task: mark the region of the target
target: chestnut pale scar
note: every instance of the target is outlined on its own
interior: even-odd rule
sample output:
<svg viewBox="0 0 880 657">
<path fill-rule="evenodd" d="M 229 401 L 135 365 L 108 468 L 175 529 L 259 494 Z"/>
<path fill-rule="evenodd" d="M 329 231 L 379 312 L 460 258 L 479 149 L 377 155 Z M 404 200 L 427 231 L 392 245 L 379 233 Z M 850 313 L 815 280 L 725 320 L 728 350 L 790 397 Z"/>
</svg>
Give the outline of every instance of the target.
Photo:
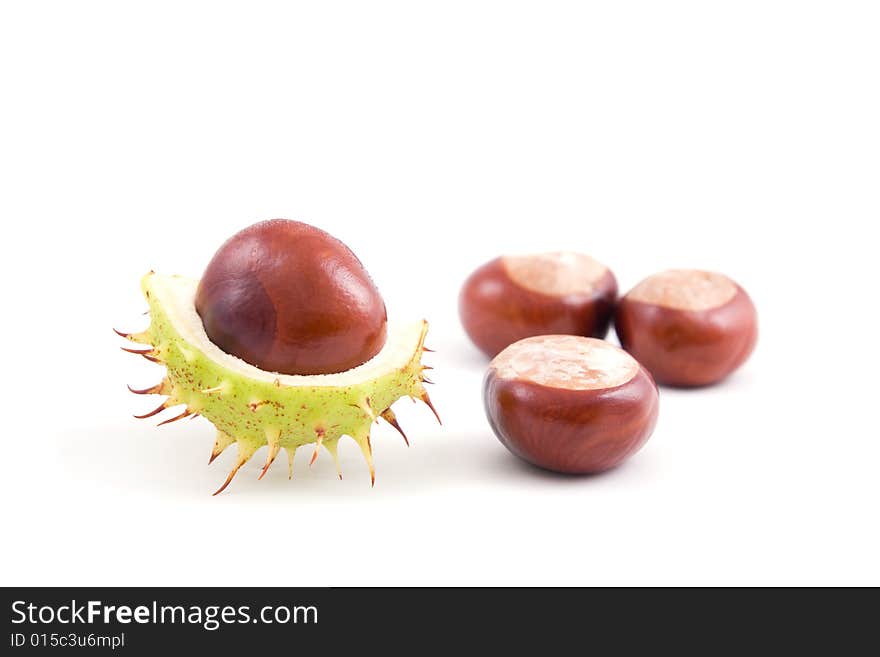
<svg viewBox="0 0 880 657">
<path fill-rule="evenodd" d="M 628 353 L 605 341 L 574 336 L 538 336 L 519 341 L 500 353 L 491 363 L 500 378 L 526 380 L 542 385 L 573 390 L 594 390 L 620 386 L 631 380 L 639 372 L 639 365 Z"/>
<path fill-rule="evenodd" d="M 668 270 L 652 276 L 640 282 L 626 296 L 631 300 L 671 308 L 694 311 L 706 310 L 718 307 L 728 302 L 736 295 L 737 287 L 729 278 L 719 273 L 697 270 Z"/>
<path fill-rule="evenodd" d="M 559 296 L 574 294 L 590 294 L 597 284 L 606 274 L 608 270 L 605 266 L 588 255 L 569 252 L 557 252 L 518 256 L 506 256 L 502 258 L 506 271 L 512 280 L 524 288 L 545 294 Z"/>
</svg>

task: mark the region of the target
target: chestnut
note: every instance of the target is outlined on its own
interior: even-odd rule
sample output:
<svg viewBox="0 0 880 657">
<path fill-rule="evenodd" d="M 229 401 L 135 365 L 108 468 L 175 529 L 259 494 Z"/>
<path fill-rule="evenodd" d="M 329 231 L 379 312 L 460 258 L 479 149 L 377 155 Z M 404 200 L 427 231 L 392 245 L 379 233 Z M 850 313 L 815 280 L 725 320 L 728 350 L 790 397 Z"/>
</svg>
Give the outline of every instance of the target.
<svg viewBox="0 0 880 657">
<path fill-rule="evenodd" d="M 605 266 L 588 255 L 567 252 L 499 257 L 485 264 L 472 273 L 462 287 L 459 298 L 459 312 L 464 329 L 475 345 L 491 358 L 509 345 L 523 338 L 551 334 L 567 334 L 603 338 L 608 330 L 617 296 L 617 284 L 613 273 Z"/>
<path fill-rule="evenodd" d="M 649 277 L 638 284 L 622 298 L 615 316 L 615 327 L 622 346 L 650 371 L 659 383 L 672 386 L 691 387 L 708 385 L 722 380 L 744 363 L 754 348 L 757 338 L 757 311 L 745 290 L 729 278 L 719 273 L 696 270 L 670 270 Z"/>
<path fill-rule="evenodd" d="M 387 319 L 384 301 L 362 264 L 349 248 L 326 232 L 302 222 L 276 219 L 252 225 L 228 239 L 214 255 L 198 285 L 195 305 L 209 339 L 221 349 L 263 370 L 276 373 L 310 375 L 342 372 L 362 364 L 378 353 L 385 344 Z"/>
<path fill-rule="evenodd" d="M 540 467 L 557 472 L 578 474 L 597 473 L 615 467 L 637 451 L 649 438 L 656 424 L 659 400 L 657 387 L 649 373 L 633 357 L 614 345 L 598 339 L 575 336 L 550 335 L 527 338 L 510 345 L 491 361 L 484 380 L 483 401 L 490 426 L 498 438 L 512 453 Z"/>
</svg>

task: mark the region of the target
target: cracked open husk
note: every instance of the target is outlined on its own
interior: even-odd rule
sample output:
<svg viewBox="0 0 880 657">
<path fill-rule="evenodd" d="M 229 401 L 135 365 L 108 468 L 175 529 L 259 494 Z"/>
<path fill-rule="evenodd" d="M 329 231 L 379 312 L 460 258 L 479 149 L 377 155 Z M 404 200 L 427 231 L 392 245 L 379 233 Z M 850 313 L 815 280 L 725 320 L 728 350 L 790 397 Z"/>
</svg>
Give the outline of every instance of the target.
<svg viewBox="0 0 880 657">
<path fill-rule="evenodd" d="M 264 371 L 222 351 L 208 339 L 193 303 L 198 281 L 176 276 L 163 276 L 151 272 L 142 278 L 142 290 L 149 304 L 150 325 L 143 333 L 118 333 L 129 340 L 146 346 L 141 349 L 125 349 L 166 367 L 166 377 L 156 386 L 131 392 L 163 395 L 168 398 L 154 411 L 137 417 L 146 419 L 176 405 L 186 408 L 160 425 L 198 414 L 208 419 L 218 430 L 209 463 L 235 442 L 239 456 L 226 480 L 214 495 L 224 490 L 238 471 L 261 446 L 268 446 L 266 462 L 259 476 L 263 476 L 283 448 L 287 455 L 290 477 L 296 448 L 314 443 L 313 463 L 322 445 L 333 456 L 339 472 L 337 449 L 341 436 L 350 436 L 360 447 L 370 470 L 371 482 L 375 482 L 370 435 L 372 424 L 381 416 L 405 437 L 390 406 L 404 395 L 425 402 L 436 414 L 424 386 L 426 382 L 421 361 L 428 324 L 424 320 L 404 325 L 389 324 L 387 342 L 381 351 L 366 363 L 342 373 L 322 375 L 284 375 Z"/>
</svg>

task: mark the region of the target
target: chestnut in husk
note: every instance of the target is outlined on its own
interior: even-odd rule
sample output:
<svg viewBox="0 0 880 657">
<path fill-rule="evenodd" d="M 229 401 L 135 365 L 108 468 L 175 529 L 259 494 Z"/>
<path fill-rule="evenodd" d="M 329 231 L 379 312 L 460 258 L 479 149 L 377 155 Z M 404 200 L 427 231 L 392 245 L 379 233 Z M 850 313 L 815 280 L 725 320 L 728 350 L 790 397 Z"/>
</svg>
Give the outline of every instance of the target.
<svg viewBox="0 0 880 657">
<path fill-rule="evenodd" d="M 277 219 L 251 225 L 227 240 L 212 258 L 198 286 L 195 305 L 209 339 L 221 349 L 263 370 L 277 373 L 310 375 L 342 372 L 364 363 L 380 351 L 386 340 L 386 309 L 382 297 L 358 258 L 343 243 L 322 230 L 301 222 Z"/>
<path fill-rule="evenodd" d="M 755 306 L 743 288 L 722 274 L 697 270 L 670 270 L 652 276 L 642 281 L 621 299 L 615 318 L 615 327 L 622 346 L 650 371 L 659 383 L 673 386 L 690 387 L 708 385 L 722 380 L 743 364 L 753 350 L 757 339 L 757 318 Z"/>
<path fill-rule="evenodd" d="M 511 452 L 537 466 L 557 472 L 581 474 L 602 472 L 618 465 L 638 450 L 649 438 L 656 424 L 659 401 L 657 388 L 650 374 L 630 355 L 608 342 L 586 337 L 553 335 L 528 338 L 510 345 L 491 361 L 484 380 L 483 395 L 485 410 L 491 427 L 498 438 Z"/>
<path fill-rule="evenodd" d="M 558 334 L 604 337 L 608 330 L 617 295 L 617 281 L 609 269 L 589 256 L 575 253 L 548 253 L 520 256 L 505 256 L 494 259 L 477 269 L 465 282 L 459 295 L 459 312 L 464 329 L 475 345 L 492 358 L 506 347 L 520 339 L 537 335 Z"/>
</svg>

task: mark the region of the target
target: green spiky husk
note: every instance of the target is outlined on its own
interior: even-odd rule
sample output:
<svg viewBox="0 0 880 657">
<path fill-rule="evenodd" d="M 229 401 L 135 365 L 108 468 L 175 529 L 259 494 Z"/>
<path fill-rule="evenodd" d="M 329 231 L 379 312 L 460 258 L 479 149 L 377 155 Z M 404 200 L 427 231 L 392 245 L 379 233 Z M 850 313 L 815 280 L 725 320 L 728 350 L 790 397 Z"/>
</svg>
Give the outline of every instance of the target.
<svg viewBox="0 0 880 657">
<path fill-rule="evenodd" d="M 341 437 L 348 435 L 360 446 L 373 476 L 370 435 L 373 422 L 381 416 L 401 432 L 390 406 L 403 396 L 422 400 L 433 409 L 423 385 L 423 368 L 421 361 L 428 322 L 422 322 L 421 331 L 407 361 L 389 370 L 342 387 L 327 385 L 286 385 L 281 374 L 270 381 L 257 379 L 225 367 L 184 337 L 163 305 L 162 286 L 169 280 L 151 272 L 142 278 L 141 287 L 149 305 L 150 325 L 143 333 L 125 335 L 128 339 L 149 346 L 149 350 L 137 352 L 154 362 L 164 365 L 168 372 L 161 383 L 145 392 L 164 395 L 168 398 L 156 411 L 185 404 L 185 411 L 165 422 L 196 414 L 207 418 L 218 430 L 211 461 L 233 443 L 237 443 L 238 459 L 222 489 L 260 447 L 268 446 L 267 460 L 260 476 L 264 474 L 282 448 L 286 450 L 291 474 L 294 454 L 298 447 L 315 443 L 314 460 L 321 445 L 329 451 L 338 465 L 337 446 Z M 320 382 L 321 377 L 296 377 L 301 380 Z"/>
</svg>

